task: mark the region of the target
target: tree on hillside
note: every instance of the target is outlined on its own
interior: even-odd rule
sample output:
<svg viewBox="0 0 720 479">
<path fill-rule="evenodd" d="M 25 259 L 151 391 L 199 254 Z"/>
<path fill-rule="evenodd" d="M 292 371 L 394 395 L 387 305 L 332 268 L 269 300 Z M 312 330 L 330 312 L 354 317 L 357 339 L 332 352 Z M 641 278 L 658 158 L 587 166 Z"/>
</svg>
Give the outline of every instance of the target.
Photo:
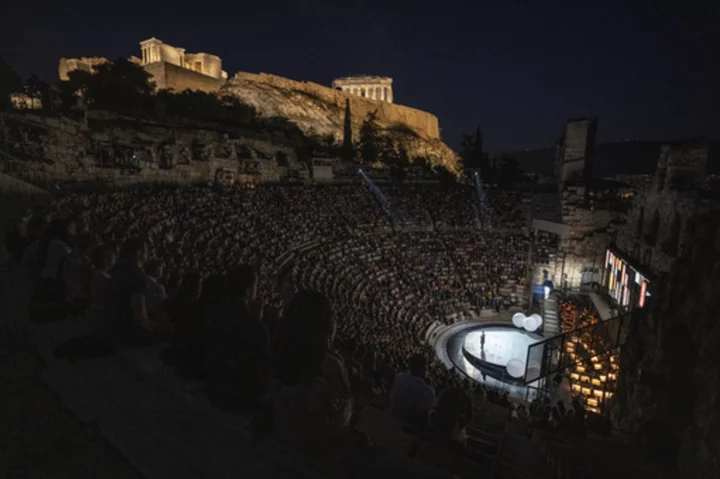
<svg viewBox="0 0 720 479">
<path fill-rule="evenodd" d="M 40 99 L 42 104 L 42 108 L 44 111 L 48 111 L 52 109 L 52 101 L 50 89 L 50 85 L 46 82 L 40 79 L 36 74 L 32 73 L 25 84 L 25 90 L 28 95 Z"/>
<path fill-rule="evenodd" d="M 152 106 L 154 86 L 150 81 L 150 74 L 139 65 L 123 58 L 115 61 L 97 65 L 94 73 L 80 70 L 71 71 L 68 75 L 70 79 L 66 82 L 61 82 L 60 88 L 63 101 L 65 107 L 72 106 L 65 103 L 78 96 L 82 98 L 87 106 L 94 109 L 101 109 L 134 116 L 147 114 Z"/>
<path fill-rule="evenodd" d="M 10 94 L 22 90 L 23 86 L 21 78 L 5 61 L 1 56 L 0 58 L 0 111 L 1 111 L 11 108 Z"/>
<path fill-rule="evenodd" d="M 88 71 L 82 70 L 75 70 L 68 73 L 68 80 L 59 82 L 58 87 L 62 110 L 66 113 L 77 106 L 78 100 L 86 98 L 87 92 L 93 81 L 93 74 Z"/>
<path fill-rule="evenodd" d="M 343 142 L 341 152 L 342 158 L 348 161 L 353 160 L 355 155 L 352 136 L 352 123 L 349 99 L 346 99 L 345 115 L 344 119 Z"/>
<path fill-rule="evenodd" d="M 380 154 L 381 148 L 380 128 L 377 122 L 377 112 L 370 112 L 367 115 L 360 129 L 360 151 L 363 161 L 367 164 L 377 161 Z"/>
<path fill-rule="evenodd" d="M 489 167 L 488 159 L 483 150 L 483 143 L 481 130 L 477 126 L 476 133 L 469 135 L 463 135 L 460 150 L 460 156 L 462 160 L 463 166 L 466 169 L 480 168 L 484 174 Z"/>
</svg>

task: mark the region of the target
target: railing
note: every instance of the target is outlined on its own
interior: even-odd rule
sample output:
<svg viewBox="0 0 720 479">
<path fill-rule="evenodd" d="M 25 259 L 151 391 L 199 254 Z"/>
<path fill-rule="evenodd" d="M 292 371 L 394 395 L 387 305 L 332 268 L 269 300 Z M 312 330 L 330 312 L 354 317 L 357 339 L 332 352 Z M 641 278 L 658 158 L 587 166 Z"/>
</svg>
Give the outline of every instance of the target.
<svg viewBox="0 0 720 479">
<path fill-rule="evenodd" d="M 551 337 L 529 346 L 526 361 L 525 381 L 526 385 L 555 374 L 563 372 L 573 365 L 589 359 L 589 357 L 581 357 L 578 353 L 574 359 L 564 345 L 569 342 L 577 342 L 578 337 L 586 337 L 591 342 L 586 347 L 594 351 L 593 356 L 598 356 L 619 348 L 624 345 L 628 334 L 631 318 L 629 312 L 610 319 Z"/>
</svg>

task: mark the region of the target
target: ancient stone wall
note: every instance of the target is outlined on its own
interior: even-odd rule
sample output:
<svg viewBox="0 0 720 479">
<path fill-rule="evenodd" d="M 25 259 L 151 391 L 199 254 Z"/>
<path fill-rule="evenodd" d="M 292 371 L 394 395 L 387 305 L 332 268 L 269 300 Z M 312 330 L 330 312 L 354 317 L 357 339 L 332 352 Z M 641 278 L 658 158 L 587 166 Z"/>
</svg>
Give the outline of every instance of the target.
<svg viewBox="0 0 720 479">
<path fill-rule="evenodd" d="M 167 88 L 179 92 L 183 91 L 187 89 L 208 92 L 217 91 L 226 81 L 222 79 L 219 79 L 165 62 L 157 62 L 143 66 L 152 76 L 152 81 L 154 81 L 157 89 Z"/>
<path fill-rule="evenodd" d="M 58 69 L 59 79 L 65 81 L 69 79 L 69 72 L 76 70 L 81 70 L 89 72 L 93 72 L 96 66 L 109 62 L 106 58 L 100 57 L 84 57 L 82 58 L 60 58 Z"/>
<path fill-rule="evenodd" d="M 647 186 L 636 198 L 629 216 L 628 227 L 618 235 L 617 243 L 621 248 L 655 272 L 664 273 L 669 272 L 675 259 L 683 255 L 693 245 L 701 216 L 712 211 L 720 210 L 720 198 L 705 186 L 705 176 L 708 148 L 706 144 L 694 142 L 684 142 L 677 144 L 662 146 L 655 176 L 651 185 Z"/>
<path fill-rule="evenodd" d="M 229 171 L 240 181 L 265 182 L 279 181 L 286 176 L 302 177 L 307 175 L 307 168 L 299 162 L 293 147 L 257 138 L 239 131 L 178 127 L 158 123 L 140 122 L 97 113 L 86 122 L 78 122 L 63 118 L 47 118 L 34 115 L 5 115 L 4 122 L 9 141 L 7 147 L 19 168 L 17 176 L 37 184 L 74 181 L 123 184 L 157 182 L 182 183 L 214 181 L 218 170 Z"/>
<path fill-rule="evenodd" d="M 569 288 L 580 288 L 585 268 L 602 270 L 605 251 L 615 236 L 617 231 L 626 221 L 626 216 L 623 211 L 597 208 L 589 209 L 584 204 L 584 190 L 580 188 L 569 188 L 564 191 L 561 203 L 562 211 L 562 231 L 558 256 L 555 262 L 547 267 L 553 281 L 557 285 L 562 285 L 566 279 Z"/>
</svg>

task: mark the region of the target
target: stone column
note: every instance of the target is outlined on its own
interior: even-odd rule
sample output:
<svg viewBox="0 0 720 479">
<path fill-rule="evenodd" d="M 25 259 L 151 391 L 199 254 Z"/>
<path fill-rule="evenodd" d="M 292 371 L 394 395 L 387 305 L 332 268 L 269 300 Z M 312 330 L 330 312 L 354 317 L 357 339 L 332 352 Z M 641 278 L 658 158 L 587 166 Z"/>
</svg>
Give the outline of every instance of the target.
<svg viewBox="0 0 720 479">
<path fill-rule="evenodd" d="M 388 100 L 387 100 L 389 103 L 393 103 L 393 93 L 391 88 L 389 86 L 388 91 Z"/>
<path fill-rule="evenodd" d="M 389 88 L 385 87 L 383 89 L 383 99 L 384 101 L 388 101 L 388 89 Z"/>
<path fill-rule="evenodd" d="M 374 88 L 370 86 L 368 88 L 368 98 L 373 99 L 374 99 Z"/>
</svg>

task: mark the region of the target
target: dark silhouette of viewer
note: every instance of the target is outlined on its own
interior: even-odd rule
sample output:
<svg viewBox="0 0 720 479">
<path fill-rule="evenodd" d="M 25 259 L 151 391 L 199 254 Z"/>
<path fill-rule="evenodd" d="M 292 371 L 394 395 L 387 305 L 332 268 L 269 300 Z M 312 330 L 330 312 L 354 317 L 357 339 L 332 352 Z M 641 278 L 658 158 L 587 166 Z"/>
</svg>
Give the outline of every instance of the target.
<svg viewBox="0 0 720 479">
<path fill-rule="evenodd" d="M 266 391 L 269 374 L 269 361 L 270 339 L 267 329 L 261 320 L 263 306 L 256 298 L 258 278 L 254 268 L 248 265 L 241 265 L 228 272 L 225 279 L 225 297 L 216 308 L 211 308 L 208 319 L 209 337 L 208 360 L 208 374 L 209 386 L 215 398 L 216 404 L 223 409 L 252 408 L 261 404 Z"/>
<path fill-rule="evenodd" d="M 389 412 L 395 418 L 408 424 L 419 425 L 426 423 L 428 415 L 435 403 L 435 392 L 425 381 L 427 370 L 427 361 L 424 355 L 419 354 L 410 358 L 409 371 L 398 373 L 395 377 L 390 394 L 390 401 Z"/>
<path fill-rule="evenodd" d="M 129 345 L 150 342 L 155 328 L 150 321 L 146 300 L 146 275 L 142 268 L 148 256 L 148 246 L 144 239 L 137 237 L 126 240 L 121 248 L 117 264 L 110 272 L 111 282 L 111 298 L 105 325 L 105 337 L 122 345 Z"/>
</svg>

